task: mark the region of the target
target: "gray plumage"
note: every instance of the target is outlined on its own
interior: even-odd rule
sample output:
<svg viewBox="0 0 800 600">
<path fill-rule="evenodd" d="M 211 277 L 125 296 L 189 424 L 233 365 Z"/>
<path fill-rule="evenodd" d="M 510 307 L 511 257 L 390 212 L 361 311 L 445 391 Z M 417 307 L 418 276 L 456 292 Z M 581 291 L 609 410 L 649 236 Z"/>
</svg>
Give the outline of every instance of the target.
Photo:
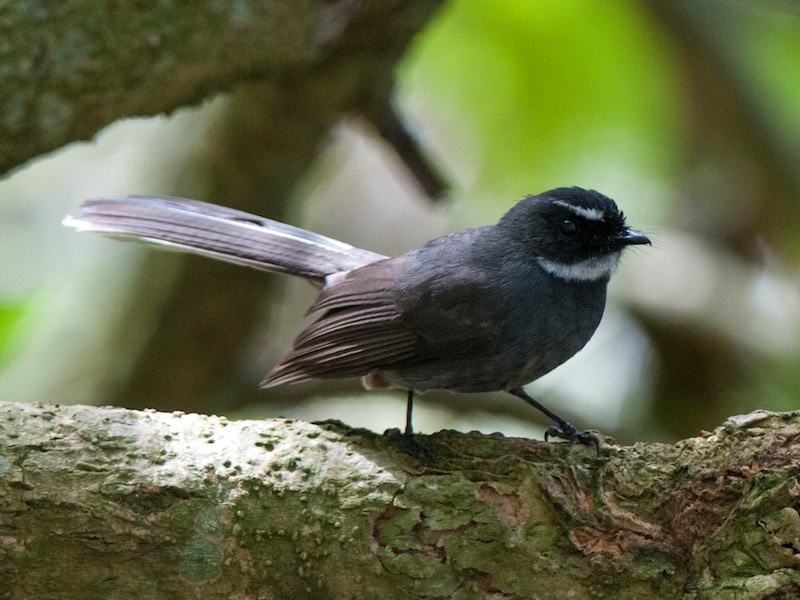
<svg viewBox="0 0 800 600">
<path fill-rule="evenodd" d="M 624 216 L 613 201 L 599 193 L 578 188 L 561 188 L 523 199 L 495 225 L 470 229 L 437 238 L 397 258 L 388 258 L 299 228 L 235 210 L 190 200 L 143 196 L 90 200 L 64 222 L 79 229 L 155 242 L 243 265 L 300 276 L 323 284 L 319 296 L 309 310 L 319 318 L 297 336 L 293 348 L 261 383 L 266 387 L 324 378 L 363 377 L 368 387 L 398 387 L 412 390 L 443 388 L 463 392 L 508 390 L 555 418 L 559 426 L 549 433 L 588 443 L 597 443 L 593 436 L 579 432 L 526 395 L 521 387 L 561 364 L 584 346 L 600 322 L 605 304 L 607 283 L 625 246 L 650 242 L 644 235 L 626 227 Z"/>
</svg>

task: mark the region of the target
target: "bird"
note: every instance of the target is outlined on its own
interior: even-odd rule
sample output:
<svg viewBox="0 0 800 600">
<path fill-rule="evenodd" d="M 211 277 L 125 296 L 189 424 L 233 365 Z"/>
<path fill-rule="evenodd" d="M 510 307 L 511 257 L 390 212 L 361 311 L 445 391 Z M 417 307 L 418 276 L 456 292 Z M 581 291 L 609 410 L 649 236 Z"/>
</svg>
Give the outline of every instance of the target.
<svg viewBox="0 0 800 600">
<path fill-rule="evenodd" d="M 105 197 L 87 200 L 62 222 L 79 230 L 156 243 L 240 265 L 297 276 L 316 283 L 321 291 L 307 312 L 318 317 L 295 338 L 292 348 L 261 382 L 263 388 L 318 379 L 361 377 L 365 388 L 398 388 L 406 391 L 406 435 L 413 435 L 412 415 L 414 394 L 435 388 L 461 393 L 505 391 L 521 399 L 553 420 L 544 436 L 600 447 L 596 433 L 582 431 L 530 396 L 523 387 L 557 367 L 582 349 L 597 329 L 604 311 L 608 284 L 625 247 L 652 243 L 645 234 L 628 226 L 623 212 L 612 199 L 596 191 L 577 187 L 562 187 L 523 197 L 494 224 L 471 228 L 439 237 L 396 257 L 389 257 L 284 223 L 223 206 L 181 198 L 154 196 Z"/>
</svg>

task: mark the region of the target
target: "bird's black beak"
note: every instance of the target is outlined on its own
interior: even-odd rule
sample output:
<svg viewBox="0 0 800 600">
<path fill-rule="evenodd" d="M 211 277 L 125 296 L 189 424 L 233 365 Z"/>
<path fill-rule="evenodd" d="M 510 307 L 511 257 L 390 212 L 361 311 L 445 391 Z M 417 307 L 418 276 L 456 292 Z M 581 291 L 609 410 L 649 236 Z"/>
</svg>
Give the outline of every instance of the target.
<svg viewBox="0 0 800 600">
<path fill-rule="evenodd" d="M 643 244 L 651 245 L 651 240 L 644 234 L 636 230 L 626 228 L 617 238 L 620 243 L 624 246 L 631 245 L 645 245 Z"/>
</svg>

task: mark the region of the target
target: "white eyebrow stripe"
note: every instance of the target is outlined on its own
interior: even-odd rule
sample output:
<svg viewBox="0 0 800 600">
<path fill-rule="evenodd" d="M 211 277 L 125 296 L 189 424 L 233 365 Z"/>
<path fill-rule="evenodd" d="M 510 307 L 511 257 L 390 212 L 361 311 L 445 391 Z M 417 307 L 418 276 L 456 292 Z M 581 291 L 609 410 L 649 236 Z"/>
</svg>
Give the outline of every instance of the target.
<svg viewBox="0 0 800 600">
<path fill-rule="evenodd" d="M 577 215 L 593 221 L 602 221 L 605 216 L 604 211 L 596 208 L 588 208 L 577 206 L 561 200 L 553 200 L 554 204 L 561 206 L 571 211 Z"/>
</svg>

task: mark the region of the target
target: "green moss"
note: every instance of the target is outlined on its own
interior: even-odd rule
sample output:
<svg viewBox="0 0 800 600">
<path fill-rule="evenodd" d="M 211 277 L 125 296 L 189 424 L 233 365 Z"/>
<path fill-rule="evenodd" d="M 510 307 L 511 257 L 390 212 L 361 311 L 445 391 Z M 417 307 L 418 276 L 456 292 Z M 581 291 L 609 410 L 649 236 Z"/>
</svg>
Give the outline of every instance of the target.
<svg viewBox="0 0 800 600">
<path fill-rule="evenodd" d="M 192 582 L 200 582 L 213 579 L 220 575 L 223 554 L 218 544 L 206 537 L 196 536 L 186 542 L 181 559 L 180 574 L 183 579 Z"/>
</svg>

